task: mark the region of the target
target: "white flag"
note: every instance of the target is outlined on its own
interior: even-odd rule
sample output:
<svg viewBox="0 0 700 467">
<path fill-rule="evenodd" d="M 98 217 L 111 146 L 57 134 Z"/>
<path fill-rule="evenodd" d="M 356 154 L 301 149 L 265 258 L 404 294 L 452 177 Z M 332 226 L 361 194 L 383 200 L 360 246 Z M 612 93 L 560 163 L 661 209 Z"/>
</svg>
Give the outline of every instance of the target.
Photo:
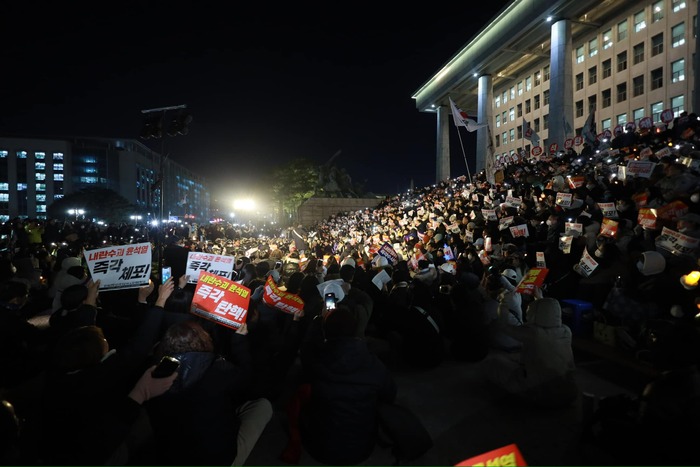
<svg viewBox="0 0 700 467">
<path fill-rule="evenodd" d="M 457 127 L 462 126 L 466 128 L 470 132 L 476 131 L 478 129 L 487 126 L 483 123 L 478 123 L 474 120 L 468 117 L 467 113 L 458 108 L 450 96 L 449 100 L 451 107 L 454 122 Z"/>
<path fill-rule="evenodd" d="M 524 138 L 529 140 L 534 146 L 539 146 L 540 139 L 538 135 L 531 127 L 527 121 L 523 118 L 523 132 Z"/>
</svg>

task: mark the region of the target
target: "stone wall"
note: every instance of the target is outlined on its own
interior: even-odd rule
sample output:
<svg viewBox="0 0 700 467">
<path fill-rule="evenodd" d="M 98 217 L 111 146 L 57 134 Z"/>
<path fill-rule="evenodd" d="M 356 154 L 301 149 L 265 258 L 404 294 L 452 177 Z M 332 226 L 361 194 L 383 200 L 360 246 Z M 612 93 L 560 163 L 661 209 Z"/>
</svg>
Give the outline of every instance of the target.
<svg viewBox="0 0 700 467">
<path fill-rule="evenodd" d="M 338 213 L 349 212 L 355 211 L 367 208 L 375 208 L 385 197 L 365 198 L 320 198 L 312 197 L 305 202 L 298 210 L 298 217 L 299 223 L 306 227 L 310 226 L 319 221 Z"/>
</svg>

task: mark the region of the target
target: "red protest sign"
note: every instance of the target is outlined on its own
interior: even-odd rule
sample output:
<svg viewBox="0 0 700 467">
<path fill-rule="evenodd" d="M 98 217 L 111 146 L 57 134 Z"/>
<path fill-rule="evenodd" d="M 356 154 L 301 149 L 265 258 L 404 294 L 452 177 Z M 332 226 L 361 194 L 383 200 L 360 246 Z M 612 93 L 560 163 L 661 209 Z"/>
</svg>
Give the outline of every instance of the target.
<svg viewBox="0 0 700 467">
<path fill-rule="evenodd" d="M 516 288 L 516 292 L 530 295 L 534 293 L 535 287 L 541 287 L 543 284 L 549 270 L 546 268 L 535 267 L 530 269 L 517 286 Z"/>
<path fill-rule="evenodd" d="M 506 446 L 505 446 L 459 462 L 456 466 L 528 466 L 524 459 L 516 444 L 511 444 Z"/>
<path fill-rule="evenodd" d="M 657 209 L 657 217 L 671 222 L 675 221 L 687 213 L 689 208 L 686 204 L 679 200 L 674 200 L 672 202 L 658 208 Z"/>
<path fill-rule="evenodd" d="M 667 124 L 673 121 L 674 116 L 673 115 L 673 111 L 670 109 L 666 109 L 662 112 L 660 117 L 663 123 Z"/>
<path fill-rule="evenodd" d="M 564 148 L 567 149 L 567 150 L 572 148 L 574 144 L 574 140 L 573 138 L 569 138 L 565 140 L 564 144 Z"/>
<path fill-rule="evenodd" d="M 531 149 L 531 155 L 536 157 L 541 155 L 543 152 L 543 148 L 539 146 L 536 146 Z"/>
<path fill-rule="evenodd" d="M 549 151 L 550 155 L 556 153 L 558 150 L 558 144 L 556 143 L 551 143 L 549 147 Z"/>
<path fill-rule="evenodd" d="M 233 329 L 237 329 L 246 322 L 246 317 L 250 302 L 250 289 L 242 285 L 222 277 L 202 271 L 199 277 L 192 302 L 190 312 L 196 315 Z"/>
<path fill-rule="evenodd" d="M 574 138 L 573 142 L 575 146 L 580 146 L 582 145 L 584 141 L 583 136 L 579 135 L 575 137 Z"/>
<path fill-rule="evenodd" d="M 608 218 L 603 218 L 600 229 L 600 235 L 609 237 L 613 238 L 617 238 L 619 222 Z"/>
<path fill-rule="evenodd" d="M 295 294 L 280 290 L 270 275 L 266 282 L 263 293 L 263 302 L 269 306 L 277 309 L 286 313 L 293 314 L 298 311 L 302 310 L 304 306 L 304 302 L 302 298 Z"/>
<path fill-rule="evenodd" d="M 653 121 L 651 117 L 645 117 L 639 120 L 639 128 L 642 129 L 649 129 L 653 128 Z"/>
<path fill-rule="evenodd" d="M 656 222 L 657 220 L 656 209 L 650 208 L 640 208 L 638 212 L 638 224 L 644 228 L 649 229 L 656 229 Z"/>
</svg>

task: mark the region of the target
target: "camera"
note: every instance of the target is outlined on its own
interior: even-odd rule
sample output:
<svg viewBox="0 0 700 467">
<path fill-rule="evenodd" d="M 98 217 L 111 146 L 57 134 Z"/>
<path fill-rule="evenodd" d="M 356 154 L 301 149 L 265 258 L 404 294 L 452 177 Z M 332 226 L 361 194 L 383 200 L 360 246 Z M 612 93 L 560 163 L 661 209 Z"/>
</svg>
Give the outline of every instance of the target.
<svg viewBox="0 0 700 467">
<path fill-rule="evenodd" d="M 325 294 L 325 306 L 327 310 L 335 310 L 336 306 L 336 297 L 334 293 L 330 292 Z"/>
<path fill-rule="evenodd" d="M 171 375 L 178 369 L 180 365 L 180 361 L 173 357 L 167 356 L 163 356 L 156 367 L 151 374 L 153 378 L 163 378 L 167 377 Z"/>
</svg>

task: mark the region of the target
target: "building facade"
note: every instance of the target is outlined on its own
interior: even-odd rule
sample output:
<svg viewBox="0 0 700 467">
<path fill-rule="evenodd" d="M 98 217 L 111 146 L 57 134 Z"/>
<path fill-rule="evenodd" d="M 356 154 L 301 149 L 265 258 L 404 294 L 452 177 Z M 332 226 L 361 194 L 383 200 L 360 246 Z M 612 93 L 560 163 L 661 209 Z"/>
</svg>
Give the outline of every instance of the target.
<svg viewBox="0 0 700 467">
<path fill-rule="evenodd" d="M 135 206 L 135 214 L 151 220 L 160 219 L 161 193 L 163 194 L 163 218 L 209 220 L 210 197 L 205 179 L 170 160 L 163 160 L 163 176 L 161 181 L 160 170 L 161 155 L 135 140 L 96 138 L 67 138 L 55 139 L 0 137 L 0 221 L 4 222 L 15 217 L 46 218 L 47 209 L 53 201 L 73 192 L 89 187 L 107 188 L 116 192 Z M 99 218 L 99 213 L 85 213 L 88 217 Z"/>
<path fill-rule="evenodd" d="M 547 153 L 553 143 L 563 150 L 566 140 L 578 135 L 591 113 L 598 134 L 650 116 L 656 125 L 662 121 L 662 111 L 670 109 L 675 117 L 682 112 L 699 112 L 694 91 L 698 75 L 695 69 L 696 31 L 698 0 L 515 0 L 509 4 L 437 73 L 426 82 L 413 96 L 420 111 L 436 112 L 438 132 L 436 181 L 449 179 L 449 130 L 456 127 L 450 123 L 449 97 L 470 114 L 476 114 L 479 122 L 489 122 L 489 127 L 478 130 L 475 158 L 477 171 L 487 168 L 496 158 L 515 154 L 522 150 L 530 156 L 534 144 L 524 137 L 528 126 L 540 136 L 539 146 Z"/>
</svg>

